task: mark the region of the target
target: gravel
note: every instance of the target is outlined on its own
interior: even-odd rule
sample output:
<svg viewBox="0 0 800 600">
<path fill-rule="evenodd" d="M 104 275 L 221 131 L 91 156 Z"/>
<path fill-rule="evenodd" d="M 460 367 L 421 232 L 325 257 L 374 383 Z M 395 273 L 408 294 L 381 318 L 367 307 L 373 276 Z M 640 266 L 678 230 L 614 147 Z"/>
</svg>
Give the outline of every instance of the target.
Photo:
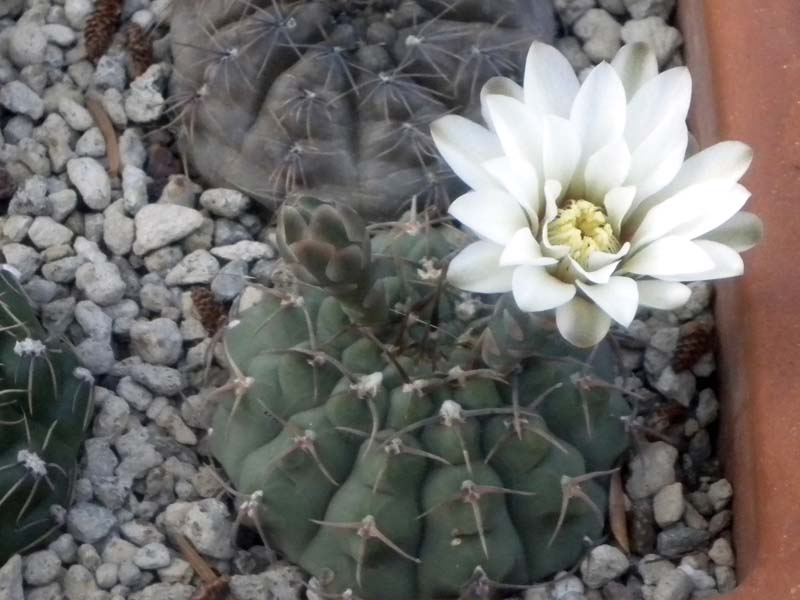
<svg viewBox="0 0 800 600">
<path fill-rule="evenodd" d="M 195 286 L 207 287 L 226 305 L 263 294 L 253 284 L 269 285 L 277 263 L 273 230 L 256 204 L 238 190 L 204 187 L 177 168 L 161 173 L 163 160 L 147 160 L 157 145 L 170 154 L 171 134 L 157 130 L 164 122 L 170 64 L 160 61 L 131 81 L 125 52 L 119 42 L 94 65 L 83 57 L 82 30 L 95 5 L 91 0 L 48 1 L 0 0 L 1 55 L 0 60 L 0 158 L 19 186 L 0 220 L 0 249 L 6 262 L 17 268 L 50 333 L 66 336 L 97 381 L 97 408 L 80 461 L 74 504 L 66 513 L 64 531 L 47 546 L 0 567 L 0 600 L 189 600 L 199 581 L 174 544 L 175 533 L 186 534 L 218 571 L 229 575 L 233 599 L 313 600 L 299 568 L 283 563 L 269 564 L 263 546 L 241 548 L 234 544 L 237 514 L 209 462 L 206 436 L 215 404 L 199 391 L 211 339 L 194 312 L 190 291 Z M 710 353 L 686 371 L 675 372 L 670 365 L 684 330 L 699 323 L 711 324 L 711 286 L 694 283 L 688 304 L 676 312 L 642 311 L 619 343 L 629 373 L 616 384 L 643 399 L 629 423 L 639 442 L 625 468 L 631 554 L 623 553 L 612 538 L 589 541 L 576 574 L 559 573 L 549 582 L 519 595 L 527 600 L 692 600 L 735 587 L 734 552 L 730 542 L 732 488 L 720 475 L 712 441 L 720 406 L 710 386 L 715 365 Z M 670 21 L 675 0 L 554 0 L 565 31 L 556 44 L 582 78 L 593 64 L 610 59 L 623 42 L 643 41 L 654 47 L 661 67 L 680 65 L 682 36 Z M 118 132 L 121 173 L 109 177 L 106 142 L 85 105 L 90 94 L 100 101 Z M 127 3 L 123 20 L 151 25 L 165 20 L 168 1 L 135 0 Z M 167 32 L 163 26 L 152 25 L 157 37 Z M 663 417 L 674 412 L 680 415 L 676 423 Z M 219 374 L 219 356 L 211 374 Z"/>
</svg>

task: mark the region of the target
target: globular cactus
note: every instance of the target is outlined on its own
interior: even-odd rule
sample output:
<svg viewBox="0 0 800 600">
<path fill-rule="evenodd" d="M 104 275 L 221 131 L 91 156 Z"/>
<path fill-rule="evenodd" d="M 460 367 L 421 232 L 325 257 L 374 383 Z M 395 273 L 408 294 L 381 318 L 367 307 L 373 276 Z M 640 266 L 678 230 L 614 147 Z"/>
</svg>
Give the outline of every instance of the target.
<svg viewBox="0 0 800 600">
<path fill-rule="evenodd" d="M 556 28 L 551 0 L 177 0 L 173 5 L 171 35 L 174 64 L 171 91 L 183 149 L 198 172 L 214 185 L 237 188 L 270 204 L 300 192 L 345 202 L 367 217 L 395 216 L 407 209 L 413 197 L 425 203 L 445 203 L 460 184 L 438 158 L 428 126 L 438 117 L 453 112 L 476 116 L 481 85 L 494 76 L 519 77 L 531 40 L 552 41 Z"/>
<path fill-rule="evenodd" d="M 77 455 L 92 415 L 93 397 L 93 380 L 91 374 L 80 366 L 75 356 L 66 346 L 49 342 L 14 274 L 5 268 L 0 271 L 0 533 L 0 565 L 15 553 L 26 551 L 47 540 L 61 525 L 64 511 L 69 505 L 76 473 Z"/>
<path fill-rule="evenodd" d="M 281 254 L 296 276 L 295 284 L 268 290 L 264 300 L 233 316 L 221 340 L 231 379 L 210 394 L 220 401 L 213 423 L 210 446 L 244 500 L 240 509 L 273 548 L 314 574 L 323 597 L 401 600 L 459 597 L 468 588 L 528 584 L 576 564 L 590 541 L 600 539 L 607 503 L 606 478 L 627 444 L 623 419 L 631 409 L 613 383 L 615 357 L 606 345 L 587 353 L 565 344 L 557 335 L 518 310 L 509 296 L 489 305 L 463 296 L 445 284 L 447 260 L 454 252 L 455 230 L 430 226 L 419 215 L 387 227 L 371 225 L 372 237 L 352 210 L 308 201 L 281 209 L 277 228 Z"/>
</svg>

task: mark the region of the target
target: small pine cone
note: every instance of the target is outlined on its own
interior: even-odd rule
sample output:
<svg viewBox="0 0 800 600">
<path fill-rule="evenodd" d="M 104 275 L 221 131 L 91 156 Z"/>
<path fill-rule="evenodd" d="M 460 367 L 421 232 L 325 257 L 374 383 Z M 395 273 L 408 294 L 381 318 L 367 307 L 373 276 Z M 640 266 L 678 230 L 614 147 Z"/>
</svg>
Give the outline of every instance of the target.
<svg viewBox="0 0 800 600">
<path fill-rule="evenodd" d="M 705 323 L 694 321 L 681 327 L 681 334 L 672 361 L 672 368 L 677 373 L 691 368 L 705 354 L 712 349 L 713 339 L 713 330 L 711 326 Z"/>
<path fill-rule="evenodd" d="M 216 334 L 224 323 L 226 319 L 226 315 L 224 307 L 221 303 L 217 301 L 212 292 L 207 288 L 198 287 L 191 290 L 191 297 L 200 321 L 207 331 L 212 335 Z"/>
<path fill-rule="evenodd" d="M 144 73 L 153 63 L 153 52 L 152 39 L 149 33 L 144 30 L 140 25 L 133 23 L 127 28 L 127 38 L 126 42 L 130 60 L 135 78 Z"/>
<path fill-rule="evenodd" d="M 106 53 L 112 43 L 113 37 L 120 24 L 123 4 L 123 0 L 98 0 L 95 11 L 87 22 L 84 32 L 85 44 L 88 58 L 94 62 Z"/>
</svg>

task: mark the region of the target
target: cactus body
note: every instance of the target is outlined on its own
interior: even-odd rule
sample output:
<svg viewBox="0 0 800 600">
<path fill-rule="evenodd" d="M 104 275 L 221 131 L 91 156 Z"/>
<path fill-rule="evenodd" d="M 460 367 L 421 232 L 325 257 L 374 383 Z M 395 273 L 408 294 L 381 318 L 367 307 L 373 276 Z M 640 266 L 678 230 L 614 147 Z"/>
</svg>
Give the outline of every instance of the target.
<svg viewBox="0 0 800 600">
<path fill-rule="evenodd" d="M 3 268 L 0 272 L 0 532 L 0 565 L 15 553 L 27 550 L 43 542 L 60 527 L 61 509 L 68 507 L 76 471 L 77 455 L 91 417 L 93 381 L 90 372 L 80 367 L 72 352 L 64 346 L 49 343 L 14 275 Z"/>
<path fill-rule="evenodd" d="M 505 299 L 488 308 L 465 299 L 446 287 L 443 270 L 453 247 L 446 231 L 410 221 L 370 239 L 354 212 L 323 205 L 311 209 L 283 207 L 279 224 L 280 250 L 298 278 L 297 288 L 277 289 L 233 320 L 222 338 L 232 377 L 215 395 L 224 397 L 213 420 L 212 449 L 240 493 L 251 497 L 246 510 L 272 546 L 316 576 L 326 593 L 378 600 L 402 600 L 459 597 L 479 573 L 482 584 L 528 584 L 573 565 L 583 553 L 586 539 L 600 538 L 607 504 L 604 475 L 627 445 L 622 418 L 629 411 L 626 401 L 607 382 L 614 376 L 613 360 L 606 346 L 587 354 L 568 346 L 532 322 Z"/>
<path fill-rule="evenodd" d="M 269 203 L 300 191 L 345 202 L 369 217 L 395 216 L 407 208 L 412 196 L 426 202 L 445 202 L 460 185 L 438 158 L 428 128 L 434 119 L 452 112 L 476 116 L 481 86 L 494 76 L 520 77 L 525 55 L 532 40 L 551 42 L 556 28 L 551 0 L 250 0 L 180 0 L 174 3 L 171 38 L 175 67 L 171 87 L 184 150 L 199 173 L 216 186 L 233 187 Z"/>
</svg>

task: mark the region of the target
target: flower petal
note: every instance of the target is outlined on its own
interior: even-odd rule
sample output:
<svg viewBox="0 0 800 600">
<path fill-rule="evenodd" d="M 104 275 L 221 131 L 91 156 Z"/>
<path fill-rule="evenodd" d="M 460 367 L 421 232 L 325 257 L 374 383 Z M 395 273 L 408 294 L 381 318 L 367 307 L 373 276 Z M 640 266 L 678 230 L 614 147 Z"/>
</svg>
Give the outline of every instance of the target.
<svg viewBox="0 0 800 600">
<path fill-rule="evenodd" d="M 559 181 L 564 189 L 568 189 L 581 156 L 581 147 L 579 137 L 572 123 L 567 119 L 554 116 L 548 116 L 543 119 L 543 141 L 542 155 L 544 178 Z"/>
<path fill-rule="evenodd" d="M 615 276 L 610 278 L 608 283 L 600 285 L 591 285 L 576 281 L 577 287 L 584 293 L 610 317 L 624 327 L 628 327 L 635 317 L 639 302 L 639 295 L 636 282 L 628 277 Z"/>
<path fill-rule="evenodd" d="M 578 280 L 585 281 L 597 284 L 603 284 L 607 283 L 616 270 L 621 261 L 617 260 L 598 268 L 591 270 L 585 269 L 570 256 L 565 258 L 566 264 L 562 263 L 560 267 L 564 272 L 567 277 L 574 277 Z"/>
<path fill-rule="evenodd" d="M 734 277 L 742 275 L 744 270 L 744 266 L 742 258 L 735 250 L 721 243 L 707 240 L 695 240 L 694 243 L 703 250 L 713 263 L 711 268 L 701 271 L 691 271 L 666 277 L 663 278 L 670 281 L 695 281 L 710 280 Z"/>
<path fill-rule="evenodd" d="M 669 182 L 673 180 L 683 164 L 688 144 L 688 131 L 685 121 L 676 116 L 672 120 L 662 122 L 632 154 L 630 173 L 626 181 L 627 185 L 637 186 L 637 193 L 633 204 L 636 205 L 646 198 L 664 188 Z"/>
<path fill-rule="evenodd" d="M 516 266 L 520 265 L 541 266 L 547 266 L 557 263 L 555 259 L 547 257 L 543 257 L 538 243 L 534 238 L 530 229 L 526 227 L 516 232 L 509 242 L 506 245 L 500 258 L 500 266 Z"/>
<path fill-rule="evenodd" d="M 636 282 L 638 287 L 639 295 L 639 305 L 661 310 L 674 310 L 679 308 L 685 304 L 691 295 L 691 289 L 687 286 L 681 283 L 656 280 L 642 280 Z"/>
<path fill-rule="evenodd" d="M 616 253 L 610 253 L 598 251 L 592 253 L 588 258 L 588 265 L 587 272 L 591 273 L 605 268 L 612 263 L 618 262 L 628 254 L 631 246 L 629 242 L 625 242 Z"/>
<path fill-rule="evenodd" d="M 611 63 L 623 83 L 628 99 L 631 99 L 644 83 L 658 75 L 658 63 L 655 55 L 648 45 L 644 43 L 633 43 L 625 45 L 621 48 Z"/>
<path fill-rule="evenodd" d="M 626 180 L 631 164 L 631 155 L 627 145 L 623 140 L 618 139 L 602 147 L 589 158 L 584 172 L 585 188 L 584 198 L 596 204 L 601 204 L 609 191 L 620 186 Z"/>
<path fill-rule="evenodd" d="M 636 188 L 631 186 L 614 188 L 605 195 L 604 204 L 609 221 L 615 234 L 619 236 L 626 217 L 632 205 L 636 192 Z"/>
<path fill-rule="evenodd" d="M 761 240 L 763 233 L 763 224 L 760 218 L 753 214 L 748 212 L 738 212 L 729 220 L 724 224 L 703 236 L 703 239 L 718 242 L 730 247 L 737 252 L 742 252 L 748 250 L 757 244 Z"/>
<path fill-rule="evenodd" d="M 506 155 L 529 162 L 540 172 L 541 166 L 542 144 L 542 125 L 539 117 L 524 104 L 518 100 L 507 96 L 497 95 L 487 95 L 484 100 L 484 105 L 489 114 L 503 150 Z"/>
<path fill-rule="evenodd" d="M 604 145 L 620 137 L 624 131 L 626 119 L 626 101 L 625 90 L 617 74 L 609 64 L 601 63 L 592 70 L 582 85 L 575 99 L 569 118 L 575 126 L 581 140 L 583 161 L 585 161 Z"/>
<path fill-rule="evenodd" d="M 492 77 L 484 84 L 480 95 L 482 115 L 489 129 L 494 131 L 494 127 L 488 110 L 485 103 L 486 96 L 491 95 L 497 95 L 508 96 L 524 102 L 524 92 L 522 87 L 514 81 L 505 77 Z"/>
<path fill-rule="evenodd" d="M 627 118 L 624 137 L 633 152 L 664 122 L 685 121 L 691 100 L 692 82 L 690 73 L 686 67 L 677 67 L 664 72 L 646 82 L 630 101 L 627 108 Z"/>
<path fill-rule="evenodd" d="M 740 211 L 751 195 L 745 187 L 739 184 L 735 184 L 728 192 L 714 197 L 707 198 L 703 204 L 704 212 L 696 218 L 686 221 L 680 226 L 669 232 L 674 235 L 678 235 L 692 239 L 707 233 L 719 227 Z"/>
<path fill-rule="evenodd" d="M 529 225 L 522 209 L 516 201 L 507 192 L 500 190 L 486 190 L 481 192 L 470 192 L 459 197 L 450 206 L 448 212 L 472 230 L 480 237 L 499 244 L 506 244 L 518 230 Z"/>
<path fill-rule="evenodd" d="M 562 336 L 575 346 L 587 348 L 597 345 L 605 336 L 610 328 L 611 320 L 608 316 L 594 304 L 576 296 L 567 304 L 560 306 L 556 311 L 556 324 Z"/>
<path fill-rule="evenodd" d="M 573 69 L 564 55 L 552 46 L 534 41 L 529 50 L 526 63 L 524 81 L 525 103 L 540 114 L 553 114 L 564 117 L 569 116 L 569 111 L 580 85 Z"/>
<path fill-rule="evenodd" d="M 661 201 L 694 184 L 714 179 L 728 179 L 731 184 L 739 180 L 747 170 L 752 162 L 753 152 L 749 146 L 743 143 L 735 141 L 725 141 L 717 144 L 699 152 L 686 160 L 673 180 L 662 190 L 657 194 L 656 201 Z"/>
<path fill-rule="evenodd" d="M 448 281 L 457 288 L 468 291 L 479 293 L 503 293 L 512 290 L 512 278 L 514 269 L 510 267 L 499 267 L 499 260 L 503 250 L 502 246 L 486 241 L 476 241 L 465 248 L 450 261 L 447 274 Z"/>
<path fill-rule="evenodd" d="M 481 167 L 481 163 L 504 153 L 497 137 L 489 130 L 463 117 L 455 115 L 448 115 L 434 121 L 431 125 L 432 138 L 443 158 L 461 180 L 474 189 L 489 189 L 499 187 L 494 178 Z"/>
<path fill-rule="evenodd" d="M 620 271 L 661 278 L 686 273 L 698 273 L 712 269 L 714 265 L 713 261 L 699 244 L 681 237 L 669 236 L 659 239 L 646 246 L 624 261 Z"/>
<path fill-rule="evenodd" d="M 512 289 L 515 300 L 521 311 L 536 312 L 551 309 L 570 301 L 574 297 L 576 290 L 574 285 L 565 283 L 549 274 L 544 268 L 532 266 L 519 266 L 514 271 L 512 282 Z"/>
<path fill-rule="evenodd" d="M 527 212 L 530 219 L 538 226 L 533 229 L 538 230 L 539 215 L 543 206 L 541 197 L 539 180 L 535 168 L 526 161 L 521 159 L 504 156 L 483 163 L 483 167 L 496 178 L 498 182 L 512 195 Z"/>
</svg>

